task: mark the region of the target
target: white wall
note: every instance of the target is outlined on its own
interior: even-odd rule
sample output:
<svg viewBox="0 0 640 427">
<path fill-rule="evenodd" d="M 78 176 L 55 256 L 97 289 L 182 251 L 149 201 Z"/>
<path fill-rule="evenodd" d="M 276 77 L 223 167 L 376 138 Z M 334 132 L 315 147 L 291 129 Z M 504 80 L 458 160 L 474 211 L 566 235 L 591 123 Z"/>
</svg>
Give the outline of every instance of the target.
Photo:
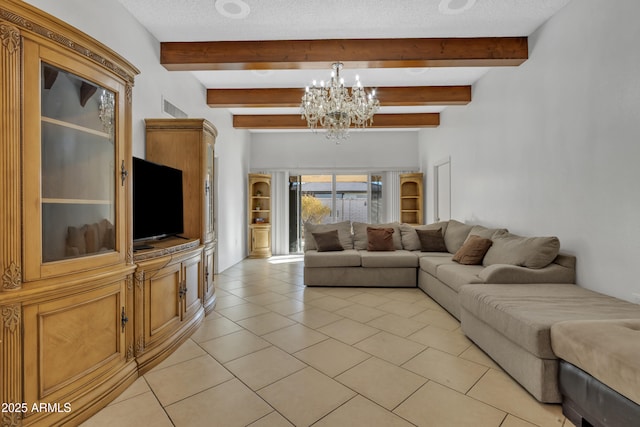
<svg viewBox="0 0 640 427">
<path fill-rule="evenodd" d="M 417 170 L 419 166 L 418 132 L 378 131 L 353 131 L 348 139 L 338 144 L 326 139 L 323 133 L 314 134 L 309 129 L 303 132 L 253 133 L 252 138 L 250 161 L 252 170 L 322 171 L 345 170 Z"/>
<path fill-rule="evenodd" d="M 494 69 L 474 85 L 472 102 L 468 106 L 449 108 L 443 114 L 440 128 L 420 131 L 422 169 L 428 172 L 428 183 L 433 182 L 433 164 L 450 154 L 452 181 L 452 217 L 467 222 L 504 226 L 514 233 L 528 235 L 558 235 L 563 251 L 577 255 L 579 285 L 631 301 L 633 292 L 640 293 L 640 220 L 640 72 L 639 26 L 640 4 L 637 0 L 575 0 L 530 37 L 530 59 L 518 68 Z M 427 188 L 428 219 L 433 220 L 433 186 Z"/>
<path fill-rule="evenodd" d="M 133 156 L 144 157 L 144 118 L 169 117 L 162 112 L 162 96 L 192 117 L 206 118 L 216 126 L 218 133 L 215 150 L 219 160 L 218 205 L 218 270 L 222 271 L 243 259 L 246 253 L 246 231 L 243 212 L 245 201 L 246 176 L 249 169 L 249 132 L 232 129 L 232 116 L 227 111 L 210 109 L 206 104 L 206 89 L 188 72 L 169 72 L 160 65 L 159 57 L 160 43 L 126 11 L 117 0 L 88 1 L 84 0 L 28 0 L 27 2 L 49 13 L 92 36 L 118 53 L 142 71 L 136 78 L 133 93 Z"/>
</svg>

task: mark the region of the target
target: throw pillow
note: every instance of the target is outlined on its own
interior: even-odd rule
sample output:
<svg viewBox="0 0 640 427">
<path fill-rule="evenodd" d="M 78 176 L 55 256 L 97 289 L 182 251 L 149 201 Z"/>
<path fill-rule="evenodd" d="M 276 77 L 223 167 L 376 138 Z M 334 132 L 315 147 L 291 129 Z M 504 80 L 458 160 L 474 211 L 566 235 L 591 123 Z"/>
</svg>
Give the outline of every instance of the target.
<svg viewBox="0 0 640 427">
<path fill-rule="evenodd" d="M 368 223 L 354 222 L 352 223 L 354 235 L 353 236 L 354 249 L 361 250 L 367 250 L 368 246 L 368 240 L 367 229 L 368 227 L 375 228 L 392 228 L 394 231 L 393 237 L 394 247 L 397 251 L 403 249 L 400 228 L 400 224 L 396 222 L 381 224 L 374 224 Z"/>
<path fill-rule="evenodd" d="M 339 251 L 343 251 L 344 249 L 340 242 L 338 230 L 331 230 L 324 232 L 316 232 L 312 233 L 314 239 L 316 243 L 318 252 Z"/>
<path fill-rule="evenodd" d="M 552 263 L 559 253 L 560 245 L 559 239 L 555 236 L 545 237 L 524 237 L 512 234 L 506 233 L 493 238 L 493 244 L 483 262 L 484 265 L 501 264 L 511 264 L 536 269 L 543 268 Z"/>
<path fill-rule="evenodd" d="M 367 232 L 368 242 L 367 251 L 393 251 L 395 250 L 393 238 L 394 230 L 393 228 L 377 228 L 367 227 Z"/>
<path fill-rule="evenodd" d="M 401 238 L 402 248 L 403 249 L 411 251 L 421 251 L 421 244 L 416 230 L 432 230 L 440 228 L 443 236 L 444 236 L 448 221 L 441 221 L 441 222 L 424 225 L 418 225 L 418 226 L 406 224 L 400 224 L 399 229 Z"/>
<path fill-rule="evenodd" d="M 337 229 L 341 244 L 344 249 L 353 249 L 353 241 L 351 233 L 351 225 L 350 221 L 343 221 L 343 222 L 327 224 L 313 224 L 306 221 L 304 225 L 304 248 L 305 252 L 309 250 L 316 250 L 317 246 L 312 233 L 317 232 L 324 232 Z"/>
<path fill-rule="evenodd" d="M 476 235 L 470 235 L 461 248 L 454 254 L 452 260 L 461 264 L 468 265 L 480 265 L 485 255 L 491 246 L 493 242 L 489 239 L 484 238 Z"/>
<path fill-rule="evenodd" d="M 416 230 L 420 241 L 421 247 L 421 252 L 447 252 L 447 250 L 441 228 L 434 230 Z"/>
</svg>

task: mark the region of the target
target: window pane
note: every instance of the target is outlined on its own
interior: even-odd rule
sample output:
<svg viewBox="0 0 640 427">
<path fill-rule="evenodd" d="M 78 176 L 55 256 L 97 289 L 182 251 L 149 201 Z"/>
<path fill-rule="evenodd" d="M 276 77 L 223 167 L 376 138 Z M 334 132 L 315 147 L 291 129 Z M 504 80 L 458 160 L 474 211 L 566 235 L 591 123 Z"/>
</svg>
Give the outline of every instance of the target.
<svg viewBox="0 0 640 427">
<path fill-rule="evenodd" d="M 371 175 L 371 179 L 370 218 L 370 223 L 374 224 L 378 224 L 383 222 L 383 204 L 382 175 Z"/>
<path fill-rule="evenodd" d="M 368 222 L 368 175 L 336 175 L 336 221 Z"/>
<path fill-rule="evenodd" d="M 303 175 L 301 178 L 301 217 L 302 223 L 309 222 L 317 224 L 324 224 L 333 222 L 332 185 L 333 175 Z"/>
</svg>

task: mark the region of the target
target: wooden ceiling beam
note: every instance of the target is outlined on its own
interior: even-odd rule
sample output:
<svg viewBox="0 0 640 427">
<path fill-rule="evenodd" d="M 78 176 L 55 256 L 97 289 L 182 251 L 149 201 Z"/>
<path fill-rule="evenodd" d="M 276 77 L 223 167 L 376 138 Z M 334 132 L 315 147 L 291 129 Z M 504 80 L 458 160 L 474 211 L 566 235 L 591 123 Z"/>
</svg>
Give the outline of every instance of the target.
<svg viewBox="0 0 640 427">
<path fill-rule="evenodd" d="M 517 66 L 528 59 L 528 37 L 479 37 L 475 38 L 423 38 L 401 39 L 350 39 L 302 40 L 234 41 L 185 42 L 161 42 L 160 63 L 170 71 L 275 69 L 328 68 L 338 60 L 351 68 L 390 68 L 496 66 Z"/>
<path fill-rule="evenodd" d="M 261 89 L 207 89 L 207 103 L 210 108 L 234 108 L 289 107 L 296 107 L 300 105 L 304 89 L 280 88 Z M 422 86 L 420 87 L 382 87 L 376 89 L 376 95 L 382 106 L 421 106 L 444 105 L 467 105 L 471 100 L 471 86 Z"/>
<path fill-rule="evenodd" d="M 233 115 L 233 127 L 239 129 L 308 129 L 307 123 L 302 119 L 300 115 Z M 418 114 L 379 114 L 374 116 L 374 120 L 371 128 L 414 128 L 437 127 L 440 122 L 440 113 L 420 113 Z"/>
</svg>

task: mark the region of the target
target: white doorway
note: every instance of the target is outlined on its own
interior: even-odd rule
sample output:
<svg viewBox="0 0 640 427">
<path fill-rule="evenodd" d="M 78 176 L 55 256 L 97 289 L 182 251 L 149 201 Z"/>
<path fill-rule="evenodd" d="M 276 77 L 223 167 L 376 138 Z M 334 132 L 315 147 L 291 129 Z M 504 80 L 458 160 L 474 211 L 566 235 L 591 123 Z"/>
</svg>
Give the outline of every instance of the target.
<svg viewBox="0 0 640 427">
<path fill-rule="evenodd" d="M 451 219 L 451 159 L 449 157 L 435 164 L 434 169 L 434 222 L 445 221 Z"/>
</svg>

